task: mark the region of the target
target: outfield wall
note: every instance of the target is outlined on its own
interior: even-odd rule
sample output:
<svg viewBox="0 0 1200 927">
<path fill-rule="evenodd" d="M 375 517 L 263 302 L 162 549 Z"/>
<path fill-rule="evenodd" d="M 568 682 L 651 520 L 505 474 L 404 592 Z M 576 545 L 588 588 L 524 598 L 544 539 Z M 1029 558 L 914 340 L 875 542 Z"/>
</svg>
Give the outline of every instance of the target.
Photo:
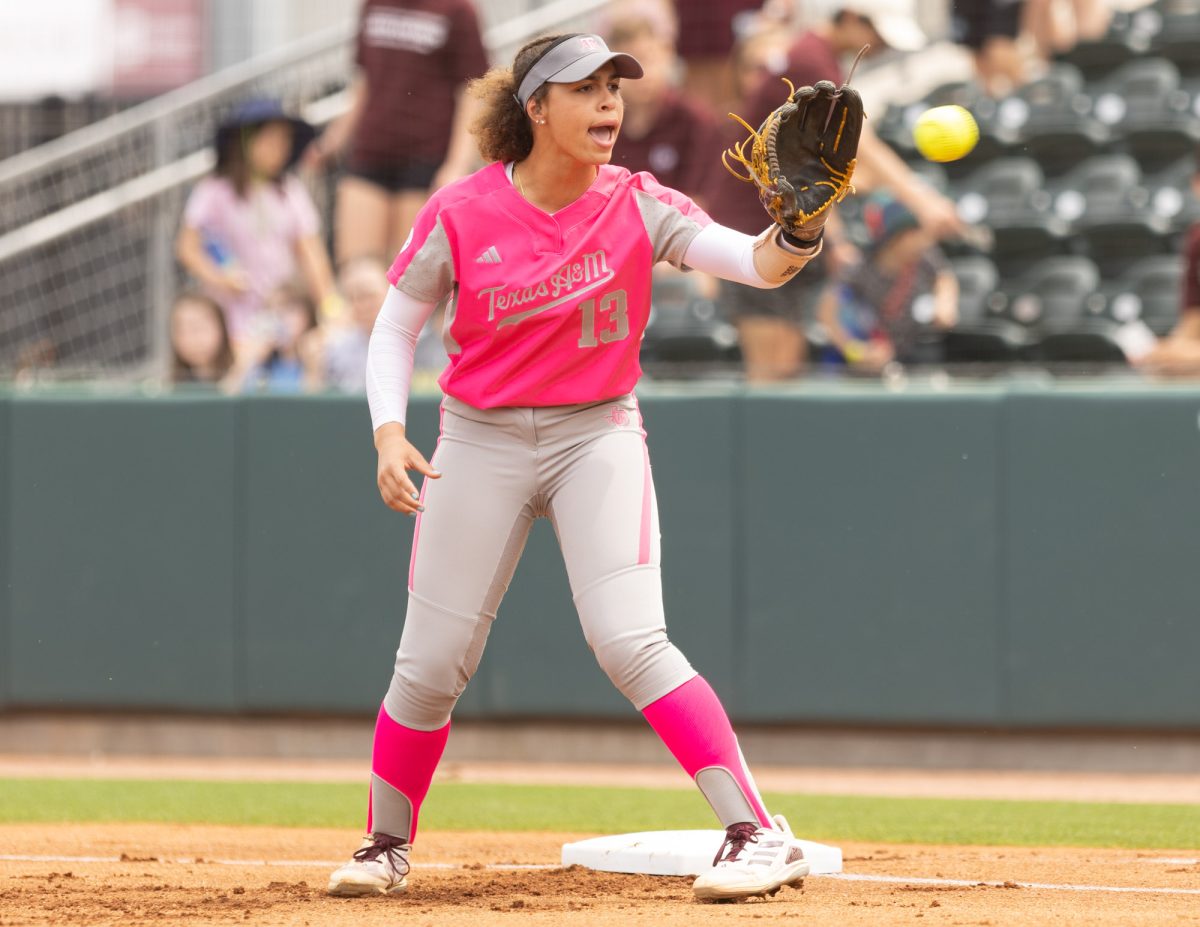
<svg viewBox="0 0 1200 927">
<path fill-rule="evenodd" d="M 732 715 L 745 721 L 940 726 L 1200 729 L 1200 426 L 1200 389 L 984 387 L 947 391 L 811 386 L 791 394 L 714 390 L 642 395 L 664 531 L 665 594 L 671 635 L 725 697 Z M 372 713 L 385 689 L 401 624 L 412 523 L 378 502 L 368 412 L 358 398 L 108 397 L 58 392 L 0 397 L 0 708 L 137 709 L 232 713 Z M 631 711 L 594 664 L 577 625 L 553 532 L 539 521 L 499 617 L 480 671 L 460 703 L 459 717 L 629 718 Z M 432 449 L 437 417 L 433 399 L 416 399 L 410 429 L 418 446 Z"/>
</svg>

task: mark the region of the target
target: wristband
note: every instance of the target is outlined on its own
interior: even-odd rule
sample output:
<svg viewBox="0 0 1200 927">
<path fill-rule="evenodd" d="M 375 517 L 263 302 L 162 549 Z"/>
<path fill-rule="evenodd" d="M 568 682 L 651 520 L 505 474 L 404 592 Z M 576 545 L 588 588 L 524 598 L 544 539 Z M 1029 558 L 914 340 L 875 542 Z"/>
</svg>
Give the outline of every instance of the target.
<svg viewBox="0 0 1200 927">
<path fill-rule="evenodd" d="M 819 229 L 815 237 L 808 240 L 802 239 L 790 233 L 781 227 L 780 232 L 784 243 L 792 248 L 804 251 L 808 251 L 815 247 L 822 241 L 824 233 L 824 228 Z"/>
</svg>

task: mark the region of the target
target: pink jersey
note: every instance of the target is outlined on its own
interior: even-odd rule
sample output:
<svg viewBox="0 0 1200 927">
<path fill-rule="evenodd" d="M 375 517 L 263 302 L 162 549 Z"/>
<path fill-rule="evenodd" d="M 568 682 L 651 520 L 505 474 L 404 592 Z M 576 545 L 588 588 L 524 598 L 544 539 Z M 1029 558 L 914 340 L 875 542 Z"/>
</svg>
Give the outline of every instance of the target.
<svg viewBox="0 0 1200 927">
<path fill-rule="evenodd" d="M 663 259 L 681 267 L 689 243 L 712 220 L 687 197 L 658 183 L 651 175 L 603 164 L 594 183 L 579 199 L 551 216 L 526 201 L 514 188 L 503 164 L 497 162 L 436 192 L 418 216 L 412 233 L 387 276 L 398 289 L 422 301 L 437 301 L 452 293 L 443 333 L 450 363 L 438 382 L 446 393 L 476 408 L 565 405 L 605 400 L 629 393 L 640 377 L 639 348 L 649 315 L 652 265 Z"/>
</svg>

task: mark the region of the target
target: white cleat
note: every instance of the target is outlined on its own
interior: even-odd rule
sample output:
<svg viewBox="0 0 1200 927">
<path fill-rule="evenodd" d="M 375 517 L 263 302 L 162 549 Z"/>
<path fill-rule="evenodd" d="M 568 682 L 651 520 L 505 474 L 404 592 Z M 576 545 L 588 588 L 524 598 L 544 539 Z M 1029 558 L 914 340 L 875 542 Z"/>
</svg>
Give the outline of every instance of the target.
<svg viewBox="0 0 1200 927">
<path fill-rule="evenodd" d="M 352 861 L 337 869 L 331 876 L 327 892 L 336 896 L 359 896 L 403 892 L 407 887 L 407 875 L 409 871 L 408 855 L 412 846 L 404 839 L 383 834 L 375 834 L 364 839 L 362 847 L 354 853 Z"/>
<path fill-rule="evenodd" d="M 697 877 L 693 885 L 694 897 L 700 901 L 734 901 L 756 896 L 764 897 L 776 894 L 783 886 L 800 887 L 811 869 L 798 840 L 794 838 L 786 821 L 780 814 L 773 818 L 778 829 L 765 828 L 753 823 L 738 823 L 727 828 L 726 838 L 714 860 L 713 868 Z"/>
</svg>

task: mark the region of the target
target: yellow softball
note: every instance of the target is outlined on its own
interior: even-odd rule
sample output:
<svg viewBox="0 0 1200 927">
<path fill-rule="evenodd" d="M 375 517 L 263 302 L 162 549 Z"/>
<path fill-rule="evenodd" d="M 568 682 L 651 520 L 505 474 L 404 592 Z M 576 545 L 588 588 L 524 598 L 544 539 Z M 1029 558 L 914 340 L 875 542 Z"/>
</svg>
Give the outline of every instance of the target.
<svg viewBox="0 0 1200 927">
<path fill-rule="evenodd" d="M 970 112 L 959 105 L 943 105 L 926 110 L 917 120 L 913 129 L 913 138 L 918 151 L 927 159 L 937 162 L 955 161 L 963 157 L 973 149 L 979 138 L 978 125 Z"/>
</svg>

